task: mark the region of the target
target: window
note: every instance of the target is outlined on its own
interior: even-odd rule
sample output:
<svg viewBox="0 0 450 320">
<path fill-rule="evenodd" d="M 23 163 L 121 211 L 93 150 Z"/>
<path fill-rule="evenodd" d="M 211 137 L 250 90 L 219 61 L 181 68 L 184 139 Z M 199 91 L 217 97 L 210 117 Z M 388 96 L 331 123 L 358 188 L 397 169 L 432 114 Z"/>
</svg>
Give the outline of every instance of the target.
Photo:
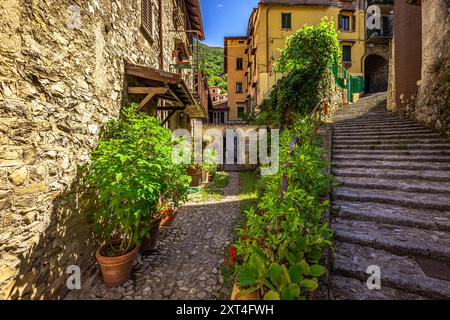
<svg viewBox="0 0 450 320">
<path fill-rule="evenodd" d="M 242 82 L 237 82 L 236 85 L 236 93 L 242 93 L 243 91 L 243 87 Z"/>
<path fill-rule="evenodd" d="M 154 32 L 153 10 L 153 5 L 152 0 L 142 0 L 141 3 L 141 27 L 145 34 L 151 38 L 153 38 Z"/>
<path fill-rule="evenodd" d="M 341 15 L 340 18 L 340 24 L 339 29 L 343 31 L 349 31 L 350 29 L 350 16 L 345 15 Z"/>
<path fill-rule="evenodd" d="M 351 55 L 351 46 L 347 45 L 344 45 L 342 51 L 343 56 L 342 57 L 343 62 L 349 62 L 349 64 L 352 60 Z"/>
<path fill-rule="evenodd" d="M 291 29 L 291 13 L 282 13 L 282 29 Z"/>
<path fill-rule="evenodd" d="M 210 115 L 211 122 L 215 124 L 225 123 L 225 113 L 223 112 L 212 112 Z"/>
<path fill-rule="evenodd" d="M 392 36 L 390 20 L 389 21 L 389 16 L 382 16 L 382 36 Z"/>
<path fill-rule="evenodd" d="M 243 70 L 243 58 L 237 58 L 236 63 L 236 69 L 239 70 Z"/>
<path fill-rule="evenodd" d="M 237 109 L 238 113 L 238 117 L 241 118 L 243 117 L 245 112 L 245 108 L 241 106 L 238 106 Z"/>
</svg>

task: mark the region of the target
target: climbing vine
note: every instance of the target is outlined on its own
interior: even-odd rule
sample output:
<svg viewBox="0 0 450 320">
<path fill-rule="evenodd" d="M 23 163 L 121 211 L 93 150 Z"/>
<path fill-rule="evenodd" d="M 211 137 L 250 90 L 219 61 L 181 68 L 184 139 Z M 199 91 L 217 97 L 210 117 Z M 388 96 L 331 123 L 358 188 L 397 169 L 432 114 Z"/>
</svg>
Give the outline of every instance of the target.
<svg viewBox="0 0 450 320">
<path fill-rule="evenodd" d="M 285 127 L 292 125 L 296 115 L 303 116 L 309 113 L 321 98 L 326 96 L 331 84 L 332 77 L 330 71 L 332 65 L 340 56 L 340 49 L 338 35 L 331 20 L 324 18 L 317 26 L 304 26 L 287 39 L 286 47 L 281 50 L 281 55 L 275 64 L 275 70 L 285 75 L 273 87 L 268 99 L 264 100 L 260 108 L 261 112 L 257 115 L 248 115 L 247 119 L 260 123 L 273 123 Z"/>
</svg>

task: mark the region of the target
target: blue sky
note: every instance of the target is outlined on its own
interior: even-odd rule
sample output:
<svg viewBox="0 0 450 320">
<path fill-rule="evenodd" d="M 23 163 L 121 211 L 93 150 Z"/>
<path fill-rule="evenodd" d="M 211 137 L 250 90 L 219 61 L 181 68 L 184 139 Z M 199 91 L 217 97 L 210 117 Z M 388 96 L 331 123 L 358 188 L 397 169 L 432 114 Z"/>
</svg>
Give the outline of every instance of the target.
<svg viewBox="0 0 450 320">
<path fill-rule="evenodd" d="M 211 46 L 219 46 L 223 47 L 223 38 L 226 36 L 236 36 L 245 35 L 249 17 L 253 8 L 257 6 L 258 0 L 200 0 L 205 31 L 206 36 L 205 43 Z"/>
</svg>

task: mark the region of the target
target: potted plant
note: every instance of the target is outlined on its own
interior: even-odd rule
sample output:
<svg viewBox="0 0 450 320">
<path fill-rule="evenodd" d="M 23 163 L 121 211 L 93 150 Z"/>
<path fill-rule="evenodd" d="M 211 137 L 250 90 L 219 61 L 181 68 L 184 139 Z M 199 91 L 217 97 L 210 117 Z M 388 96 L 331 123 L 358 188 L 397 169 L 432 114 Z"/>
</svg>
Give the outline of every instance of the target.
<svg viewBox="0 0 450 320">
<path fill-rule="evenodd" d="M 150 215 L 154 218 L 153 219 L 150 225 L 150 230 L 148 234 L 147 234 L 142 238 L 140 251 L 143 252 L 147 252 L 155 250 L 157 246 L 160 228 L 161 223 L 163 219 L 163 217 L 160 213 L 155 215 Z"/>
<path fill-rule="evenodd" d="M 215 149 L 206 149 L 203 156 L 203 161 L 201 165 L 200 166 L 202 170 L 202 179 L 204 183 L 211 182 L 213 178 L 209 178 L 214 176 L 217 170 L 217 165 L 218 161 L 217 157 L 217 153 Z"/>
<path fill-rule="evenodd" d="M 152 215 L 153 219 L 150 228 L 150 233 L 144 237 L 141 251 L 151 251 L 156 248 L 161 224 L 162 225 L 169 225 L 174 219 L 177 211 L 176 210 L 183 202 L 187 200 L 187 196 L 190 182 L 191 182 L 190 177 L 186 173 L 186 166 L 184 165 L 175 163 L 171 160 L 167 159 L 167 163 L 165 165 L 165 173 L 163 178 L 164 184 L 156 211 L 156 213 Z M 163 142 L 163 143 L 168 145 L 172 144 L 174 146 L 180 141 L 174 140 Z"/>
<path fill-rule="evenodd" d="M 191 165 L 190 167 L 189 165 L 187 172 L 190 177 L 191 177 L 191 181 L 190 186 L 192 187 L 196 187 L 200 186 L 201 183 L 202 173 L 201 169 L 199 165 Z"/>
<path fill-rule="evenodd" d="M 90 155 L 90 162 L 87 166 L 88 173 L 87 182 L 98 191 L 98 209 L 92 214 L 93 230 L 104 244 L 97 250 L 96 257 L 101 268 L 105 285 L 110 286 L 119 286 L 128 280 L 133 265 L 133 261 L 137 254 L 143 239 L 150 238 L 154 224 L 161 198 L 170 187 L 172 181 L 171 176 L 185 170 L 183 166 L 175 170 L 171 158 L 173 145 L 170 131 L 162 127 L 157 119 L 143 113 L 135 113 L 136 105 L 132 105 L 124 110 L 120 120 L 112 120 L 108 123 L 96 149 Z"/>
</svg>

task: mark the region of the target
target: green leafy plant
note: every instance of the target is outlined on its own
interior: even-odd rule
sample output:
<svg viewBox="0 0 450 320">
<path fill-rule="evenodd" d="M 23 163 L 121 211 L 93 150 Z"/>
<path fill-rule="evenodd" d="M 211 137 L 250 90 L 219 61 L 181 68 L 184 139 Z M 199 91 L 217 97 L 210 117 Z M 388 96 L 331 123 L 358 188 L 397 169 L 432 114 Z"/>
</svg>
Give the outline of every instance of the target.
<svg viewBox="0 0 450 320">
<path fill-rule="evenodd" d="M 338 35 L 335 30 L 333 22 L 325 18 L 316 26 L 306 25 L 288 38 L 285 48 L 281 50 L 280 58 L 276 61 L 275 66 L 276 71 L 284 75 L 272 88 L 268 98 L 264 100 L 260 106 L 260 111 L 257 115 L 253 114 L 247 116 L 247 120 L 253 123 L 271 123 L 284 127 L 288 127 L 293 124 L 298 116 L 304 116 L 310 113 L 314 107 L 321 99 L 326 97 L 331 85 L 332 75 L 330 70 L 334 62 L 340 58 L 340 49 Z"/>
<path fill-rule="evenodd" d="M 324 249 L 331 246 L 332 233 L 323 217 L 330 203 L 320 198 L 328 191 L 331 177 L 323 173 L 326 164 L 322 159 L 322 152 L 317 141 L 313 136 L 311 124 L 305 120 L 297 120 L 291 129 L 284 130 L 281 136 L 281 162 L 285 163 L 277 174 L 265 179 L 265 187 L 257 206 L 246 211 L 247 223 L 240 231 L 240 237 L 233 245 L 225 262 L 235 273 L 237 284 L 241 290 L 240 295 L 244 295 L 257 291 L 266 299 L 306 299 L 318 287 L 318 279 L 324 272 L 324 267 L 320 264 Z M 291 157 L 289 146 L 293 136 L 299 137 L 299 142 L 295 147 Z M 288 180 L 287 191 L 283 193 L 281 181 L 284 175 Z"/>
<path fill-rule="evenodd" d="M 217 153 L 215 149 L 206 149 L 204 152 L 203 156 L 203 160 L 200 166 L 201 169 L 208 172 L 212 175 L 214 175 L 217 171 L 218 162 L 217 157 Z"/>
<path fill-rule="evenodd" d="M 124 109 L 121 119 L 108 121 L 105 131 L 96 148 L 90 155 L 90 162 L 87 166 L 88 174 L 87 180 L 91 186 L 98 190 L 99 209 L 93 213 L 93 230 L 104 241 L 110 244 L 110 251 L 117 255 L 122 255 L 140 244 L 142 238 L 149 235 L 151 223 L 164 202 L 172 202 L 177 205 L 186 198 L 190 178 L 185 174 L 186 170 L 185 166 L 172 163 L 172 150 L 176 142 L 172 141 L 171 132 L 161 126 L 158 120 L 143 113 L 135 113 L 136 105 L 132 105 Z"/>
</svg>

